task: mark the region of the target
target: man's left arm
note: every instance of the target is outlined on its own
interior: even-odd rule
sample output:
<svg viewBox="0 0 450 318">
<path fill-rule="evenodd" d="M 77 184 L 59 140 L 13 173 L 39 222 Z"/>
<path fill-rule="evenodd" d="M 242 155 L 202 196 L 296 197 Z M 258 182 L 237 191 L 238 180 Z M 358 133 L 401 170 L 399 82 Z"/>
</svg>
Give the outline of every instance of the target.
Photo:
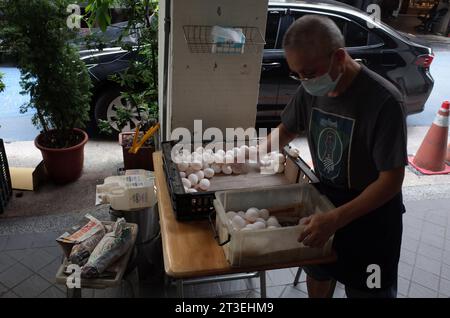
<svg viewBox="0 0 450 318">
<path fill-rule="evenodd" d="M 316 214 L 305 219 L 301 222 L 306 226 L 304 231 L 299 238 L 299 242 L 303 242 L 305 245 L 313 247 L 322 247 L 335 232 L 353 221 L 369 213 L 375 209 L 380 207 L 390 200 L 401 191 L 404 175 L 405 167 L 401 167 L 392 170 L 380 172 L 378 179 L 368 186 L 361 194 L 351 201 L 327 213 L 320 214 Z"/>
</svg>

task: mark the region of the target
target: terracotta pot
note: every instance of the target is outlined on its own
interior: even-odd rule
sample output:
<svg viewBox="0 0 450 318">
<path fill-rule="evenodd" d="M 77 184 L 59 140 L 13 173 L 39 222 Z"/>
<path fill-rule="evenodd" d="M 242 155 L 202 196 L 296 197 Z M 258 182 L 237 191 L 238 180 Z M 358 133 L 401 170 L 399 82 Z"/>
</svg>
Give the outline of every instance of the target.
<svg viewBox="0 0 450 318">
<path fill-rule="evenodd" d="M 124 164 L 124 169 L 126 170 L 141 169 L 145 170 L 154 171 L 153 160 L 153 154 L 155 150 L 155 147 L 144 146 L 140 148 L 137 154 L 129 153 L 130 147 L 124 146 L 124 138 L 127 136 L 134 136 L 134 132 L 125 132 L 119 134 L 119 143 L 122 147 L 123 156 Z"/>
<path fill-rule="evenodd" d="M 82 130 L 75 128 L 74 130 L 83 136 L 83 141 L 77 145 L 69 148 L 59 149 L 48 148 L 41 145 L 40 142 L 43 137 L 42 133 L 35 138 L 35 146 L 41 151 L 47 172 L 51 180 L 58 184 L 66 184 L 77 180 L 81 176 L 84 162 L 84 147 L 88 140 L 88 135 Z"/>
</svg>

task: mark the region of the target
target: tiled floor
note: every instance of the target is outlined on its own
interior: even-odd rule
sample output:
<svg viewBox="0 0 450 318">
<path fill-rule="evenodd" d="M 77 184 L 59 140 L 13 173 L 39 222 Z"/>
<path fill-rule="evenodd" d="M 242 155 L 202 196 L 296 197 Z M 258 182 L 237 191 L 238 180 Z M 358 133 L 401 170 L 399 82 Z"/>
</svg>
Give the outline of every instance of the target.
<svg viewBox="0 0 450 318">
<path fill-rule="evenodd" d="M 398 296 L 402 298 L 409 297 L 450 297 L 450 199 L 440 199 L 439 200 L 411 201 L 406 203 L 407 212 L 404 216 L 404 229 L 401 256 L 399 267 Z M 61 260 L 61 251 L 55 241 L 58 233 L 47 233 L 0 236 L 0 294 L 1 298 L 20 297 L 33 297 L 58 298 L 66 296 L 65 286 L 55 285 L 54 277 Z M 228 297 L 251 298 L 260 297 L 260 289 L 259 278 L 186 286 L 185 293 L 186 297 Z M 133 297 L 132 285 L 139 285 L 139 291 L 134 291 L 134 296 L 145 297 L 176 297 L 176 290 L 173 284 L 166 284 L 145 282 L 138 284 L 135 276 L 131 276 L 128 282 L 124 282 L 120 288 L 104 290 L 83 290 L 83 297 Z M 307 298 L 305 274 L 301 275 L 300 283 L 294 287 L 293 283 L 297 268 L 267 271 L 267 296 L 273 298 L 285 297 L 294 298 Z M 338 284 L 334 294 L 337 299 L 345 297 L 344 285 Z"/>
</svg>

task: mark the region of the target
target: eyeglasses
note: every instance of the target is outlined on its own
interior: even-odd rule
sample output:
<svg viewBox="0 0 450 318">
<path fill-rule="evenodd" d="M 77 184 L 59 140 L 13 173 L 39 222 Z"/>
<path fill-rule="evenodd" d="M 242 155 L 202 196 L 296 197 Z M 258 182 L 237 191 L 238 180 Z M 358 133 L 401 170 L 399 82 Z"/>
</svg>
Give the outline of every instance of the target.
<svg viewBox="0 0 450 318">
<path fill-rule="evenodd" d="M 289 77 L 294 80 L 300 82 L 306 82 L 317 77 L 317 71 L 312 73 L 316 75 L 314 75 L 310 77 L 306 77 L 302 78 L 298 76 L 298 74 L 294 72 L 290 72 Z M 331 53 L 330 56 L 332 57 L 330 63 L 328 67 L 328 72 L 330 71 L 332 64 L 334 60 L 334 56 L 332 55 L 335 53 Z"/>
</svg>

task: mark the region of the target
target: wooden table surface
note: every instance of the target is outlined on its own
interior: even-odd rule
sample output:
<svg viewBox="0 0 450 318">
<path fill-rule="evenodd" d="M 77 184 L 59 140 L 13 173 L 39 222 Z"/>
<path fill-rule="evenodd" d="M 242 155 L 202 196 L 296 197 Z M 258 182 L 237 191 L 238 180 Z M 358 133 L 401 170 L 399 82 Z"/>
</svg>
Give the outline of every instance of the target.
<svg viewBox="0 0 450 318">
<path fill-rule="evenodd" d="M 276 264 L 270 266 L 248 267 L 231 267 L 225 257 L 222 247 L 217 244 L 212 230 L 207 220 L 184 222 L 178 222 L 173 211 L 172 204 L 163 167 L 162 152 L 155 152 L 153 155 L 159 211 L 165 270 L 168 276 L 178 279 L 185 279 L 206 276 L 220 275 L 294 267 L 331 262 L 337 258 L 333 255 L 322 258 L 306 260 L 299 262 Z"/>
</svg>

